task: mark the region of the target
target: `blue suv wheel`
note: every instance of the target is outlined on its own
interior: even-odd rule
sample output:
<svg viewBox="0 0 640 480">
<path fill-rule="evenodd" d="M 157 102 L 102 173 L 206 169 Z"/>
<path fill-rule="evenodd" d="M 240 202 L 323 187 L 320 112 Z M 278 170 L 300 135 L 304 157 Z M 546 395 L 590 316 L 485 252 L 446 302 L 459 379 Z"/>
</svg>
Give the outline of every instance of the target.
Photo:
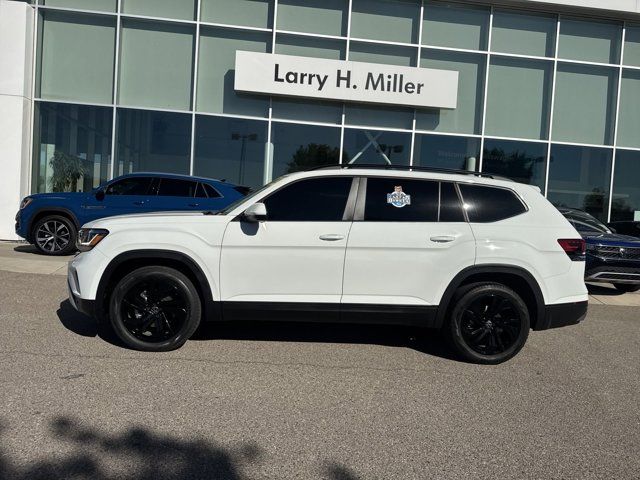
<svg viewBox="0 0 640 480">
<path fill-rule="evenodd" d="M 58 215 L 44 216 L 35 224 L 32 235 L 34 244 L 38 251 L 44 254 L 58 256 L 71 254 L 75 249 L 77 231 L 74 224 L 66 218 Z"/>
</svg>

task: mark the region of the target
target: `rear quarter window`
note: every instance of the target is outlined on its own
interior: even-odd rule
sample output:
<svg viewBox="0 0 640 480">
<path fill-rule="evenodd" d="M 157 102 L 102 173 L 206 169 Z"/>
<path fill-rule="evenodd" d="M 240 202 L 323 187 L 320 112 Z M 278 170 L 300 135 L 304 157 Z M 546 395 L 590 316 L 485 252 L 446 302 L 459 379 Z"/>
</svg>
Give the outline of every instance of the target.
<svg viewBox="0 0 640 480">
<path fill-rule="evenodd" d="M 477 223 L 485 223 L 494 222 L 517 216 L 527 211 L 526 207 L 515 193 L 509 189 L 487 186 L 459 184 L 460 190 L 463 198 L 464 206 L 470 222 Z"/>
</svg>

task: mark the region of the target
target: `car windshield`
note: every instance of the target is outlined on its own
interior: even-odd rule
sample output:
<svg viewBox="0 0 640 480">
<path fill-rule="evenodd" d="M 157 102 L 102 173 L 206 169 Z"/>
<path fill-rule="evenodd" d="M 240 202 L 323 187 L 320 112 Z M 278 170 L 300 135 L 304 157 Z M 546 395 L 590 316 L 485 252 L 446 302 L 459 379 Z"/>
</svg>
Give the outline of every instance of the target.
<svg viewBox="0 0 640 480">
<path fill-rule="evenodd" d="M 562 213 L 579 232 L 600 233 L 611 233 L 611 230 L 597 219 L 586 212 L 578 212 L 570 211 Z"/>
<path fill-rule="evenodd" d="M 226 215 L 230 212 L 234 210 L 237 206 L 244 202 L 249 200 L 258 195 L 271 186 L 280 182 L 284 180 L 288 175 L 283 175 L 260 188 L 252 192 L 246 196 L 240 198 L 223 209 L 217 212 L 216 211 L 216 215 Z"/>
</svg>

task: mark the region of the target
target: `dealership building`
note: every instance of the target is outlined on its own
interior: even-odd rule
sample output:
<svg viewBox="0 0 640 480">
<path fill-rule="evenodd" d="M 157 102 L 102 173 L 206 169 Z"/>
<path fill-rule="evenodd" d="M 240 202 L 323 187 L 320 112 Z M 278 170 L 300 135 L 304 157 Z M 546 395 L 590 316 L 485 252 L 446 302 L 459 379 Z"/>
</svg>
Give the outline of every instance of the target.
<svg viewBox="0 0 640 480">
<path fill-rule="evenodd" d="M 478 170 L 538 186 L 552 203 L 585 210 L 605 221 L 640 219 L 640 0 L 421 1 L 417 0 L 41 0 L 28 2 L 0 0 L 0 239 L 14 239 L 13 218 L 23 195 L 60 189 L 85 192 L 118 175 L 139 171 L 159 171 L 211 177 L 256 187 L 286 173 L 324 164 L 352 163 L 391 164 Z"/>
</svg>

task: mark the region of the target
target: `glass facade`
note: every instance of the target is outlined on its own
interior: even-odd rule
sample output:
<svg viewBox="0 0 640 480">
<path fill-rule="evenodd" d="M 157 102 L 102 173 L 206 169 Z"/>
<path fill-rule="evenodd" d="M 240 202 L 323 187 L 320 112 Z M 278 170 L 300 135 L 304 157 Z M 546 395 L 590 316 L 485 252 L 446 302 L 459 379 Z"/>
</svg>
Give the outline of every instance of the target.
<svg viewBox="0 0 640 480">
<path fill-rule="evenodd" d="M 539 186 L 553 203 L 584 209 L 604 220 L 640 218 L 640 25 L 457 1 L 420 0 L 39 0 L 35 6 L 38 18 L 33 163 L 33 191 L 87 190 L 119 174 L 144 170 L 174 172 L 220 178 L 256 187 L 282 174 L 319 165 L 341 163 L 402 164 L 485 171 Z M 235 93 L 235 54 L 238 50 L 459 71 L 458 105 L 449 110 L 370 105 Z"/>
</svg>

